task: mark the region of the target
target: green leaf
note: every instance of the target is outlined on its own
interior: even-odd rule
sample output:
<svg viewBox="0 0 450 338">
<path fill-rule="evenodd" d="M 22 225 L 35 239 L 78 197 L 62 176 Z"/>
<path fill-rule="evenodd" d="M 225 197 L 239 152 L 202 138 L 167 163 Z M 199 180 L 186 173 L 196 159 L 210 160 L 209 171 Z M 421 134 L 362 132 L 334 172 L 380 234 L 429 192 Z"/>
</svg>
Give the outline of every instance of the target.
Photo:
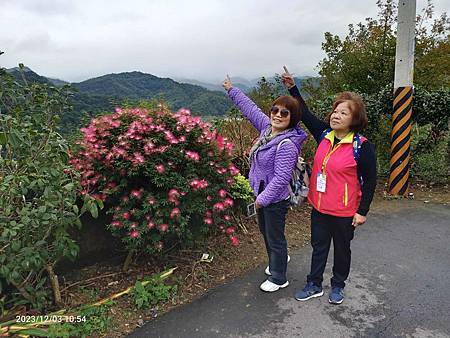
<svg viewBox="0 0 450 338">
<path fill-rule="evenodd" d="M 90 212 L 92 216 L 92 217 L 97 218 L 98 216 L 98 208 L 96 204 L 95 203 L 91 203 L 90 206 Z"/>
<path fill-rule="evenodd" d="M 3 132 L 1 132 L 0 135 L 0 145 L 6 145 L 7 141 L 7 138 L 5 133 Z"/>
<path fill-rule="evenodd" d="M 74 189 L 74 183 L 69 183 L 65 185 L 64 188 L 65 190 L 70 191 Z"/>
<path fill-rule="evenodd" d="M 102 210 L 104 208 L 104 204 L 102 200 L 98 199 L 96 200 L 98 207 L 99 205 L 100 210 Z"/>
</svg>

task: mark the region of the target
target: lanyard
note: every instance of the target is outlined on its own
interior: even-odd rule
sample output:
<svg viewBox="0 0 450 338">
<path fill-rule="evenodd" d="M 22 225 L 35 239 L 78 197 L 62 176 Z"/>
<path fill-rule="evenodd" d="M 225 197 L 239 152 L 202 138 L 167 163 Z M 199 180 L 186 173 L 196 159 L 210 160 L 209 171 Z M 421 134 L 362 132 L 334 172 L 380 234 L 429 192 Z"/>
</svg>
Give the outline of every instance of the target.
<svg viewBox="0 0 450 338">
<path fill-rule="evenodd" d="M 335 148 L 334 146 L 334 149 L 329 150 L 323 161 L 322 166 L 322 173 L 325 174 L 326 172 L 326 166 L 329 160 L 329 159 L 334 152 L 339 148 L 341 144 L 337 144 Z"/>
</svg>

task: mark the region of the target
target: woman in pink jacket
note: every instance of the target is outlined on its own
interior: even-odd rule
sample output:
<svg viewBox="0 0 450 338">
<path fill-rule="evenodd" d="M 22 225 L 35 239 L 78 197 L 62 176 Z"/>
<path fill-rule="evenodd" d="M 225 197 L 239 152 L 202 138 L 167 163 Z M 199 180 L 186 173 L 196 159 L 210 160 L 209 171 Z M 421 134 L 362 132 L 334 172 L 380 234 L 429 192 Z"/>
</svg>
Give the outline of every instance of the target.
<svg viewBox="0 0 450 338">
<path fill-rule="evenodd" d="M 301 119 L 318 143 L 313 165 L 308 201 L 313 207 L 311 217 L 311 244 L 313 248 L 310 273 L 307 277 L 307 282 L 304 288 L 295 294 L 295 298 L 300 301 L 305 301 L 323 295 L 322 280 L 332 239 L 334 246 L 334 254 L 333 275 L 331 279 L 331 291 L 329 295 L 329 302 L 333 304 L 341 304 L 344 298 L 343 290 L 350 270 L 351 254 L 350 243 L 354 235 L 354 229 L 365 222 L 367 213 L 374 194 L 377 176 L 376 171 L 376 160 L 374 146 L 364 137 L 358 134 L 367 126 L 367 116 L 364 104 L 360 96 L 351 92 L 345 92 L 338 94 L 328 115 L 326 121 L 322 121 L 313 115 L 309 110 L 300 94 L 292 76 L 287 72 L 282 75 L 282 80 L 289 89 L 290 94 L 298 100 L 303 112 Z"/>
</svg>

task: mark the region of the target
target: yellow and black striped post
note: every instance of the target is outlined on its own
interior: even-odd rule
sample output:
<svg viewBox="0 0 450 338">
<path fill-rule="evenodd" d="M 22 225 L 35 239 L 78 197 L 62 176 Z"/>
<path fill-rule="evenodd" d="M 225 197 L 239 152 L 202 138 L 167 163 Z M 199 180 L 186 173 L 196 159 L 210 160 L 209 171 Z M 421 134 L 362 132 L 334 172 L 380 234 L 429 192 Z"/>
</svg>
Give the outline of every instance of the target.
<svg viewBox="0 0 450 338">
<path fill-rule="evenodd" d="M 413 81 L 415 38 L 416 0 L 399 0 L 398 5 L 398 18 L 395 67 L 393 112 L 392 121 L 389 188 L 390 195 L 400 196 L 408 194 L 409 174 L 410 146 L 411 142 L 411 127 L 413 88 Z"/>
<path fill-rule="evenodd" d="M 391 144 L 390 174 L 389 183 L 389 192 L 393 195 L 403 195 L 407 193 L 408 187 L 410 150 L 411 137 L 410 139 L 411 131 L 412 101 L 413 95 L 413 88 L 410 86 L 406 87 L 400 87 L 395 90 L 393 107 L 394 111 L 392 119 Z"/>
</svg>

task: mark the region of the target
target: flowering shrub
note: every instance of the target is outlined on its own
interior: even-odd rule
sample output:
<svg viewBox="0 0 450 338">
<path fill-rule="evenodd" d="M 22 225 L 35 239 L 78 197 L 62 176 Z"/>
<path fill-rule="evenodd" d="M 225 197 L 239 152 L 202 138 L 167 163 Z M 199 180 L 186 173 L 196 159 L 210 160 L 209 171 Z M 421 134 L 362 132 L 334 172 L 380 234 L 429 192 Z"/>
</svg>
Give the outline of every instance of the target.
<svg viewBox="0 0 450 338">
<path fill-rule="evenodd" d="M 233 245 L 238 245 L 239 242 L 230 223 L 230 215 L 234 200 L 228 191 L 239 171 L 230 161 L 232 144 L 214 130 L 209 123 L 202 122 L 200 118 L 191 116 L 188 110 L 181 110 L 174 114 L 165 110 L 154 112 L 143 109 L 117 109 L 115 113 L 93 119 L 88 127 L 82 129 L 85 138 L 78 142 L 79 148 L 69 161 L 81 175 L 82 194 L 91 196 L 105 202 L 113 219 L 108 226 L 113 234 L 121 237 L 129 249 L 145 249 L 151 252 L 161 250 L 167 240 L 177 238 L 182 241 L 193 241 L 198 234 L 206 234 L 217 227 L 229 236 Z"/>
</svg>

